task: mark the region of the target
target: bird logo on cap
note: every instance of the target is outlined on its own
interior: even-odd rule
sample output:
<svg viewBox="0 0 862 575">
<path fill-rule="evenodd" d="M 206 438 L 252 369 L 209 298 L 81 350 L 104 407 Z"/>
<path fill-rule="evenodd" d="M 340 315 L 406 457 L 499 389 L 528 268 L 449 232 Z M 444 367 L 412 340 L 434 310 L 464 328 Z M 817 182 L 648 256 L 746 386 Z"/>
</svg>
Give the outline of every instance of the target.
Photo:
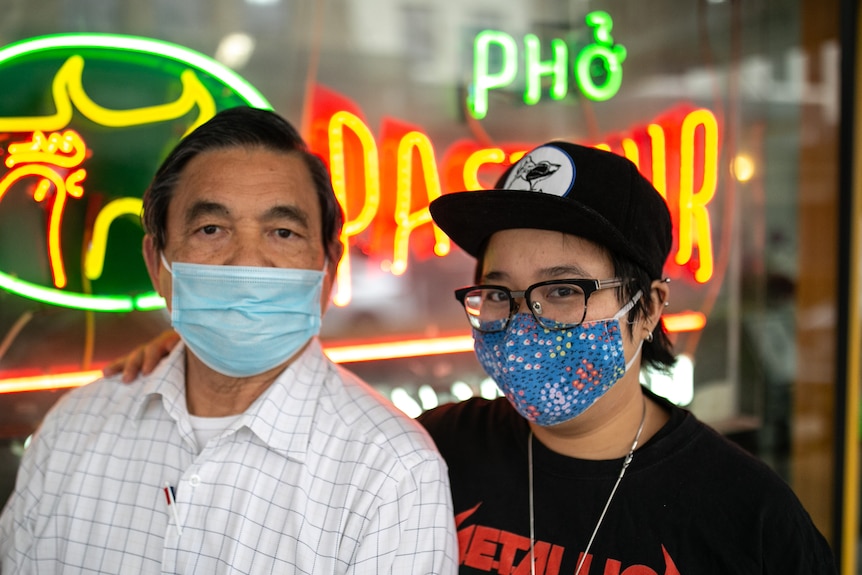
<svg viewBox="0 0 862 575">
<path fill-rule="evenodd" d="M 575 167 L 571 157 L 555 146 L 541 146 L 531 152 L 517 163 L 506 181 L 504 188 L 511 190 L 525 190 L 549 194 L 564 197 L 569 191 L 574 181 Z"/>
<path fill-rule="evenodd" d="M 528 189 L 536 191 L 536 186 L 542 181 L 548 178 L 558 170 L 560 166 L 559 164 L 553 164 L 547 161 L 541 161 L 537 163 L 530 157 L 528 156 L 523 164 L 519 168 L 515 178 L 523 180 L 527 183 Z"/>
</svg>

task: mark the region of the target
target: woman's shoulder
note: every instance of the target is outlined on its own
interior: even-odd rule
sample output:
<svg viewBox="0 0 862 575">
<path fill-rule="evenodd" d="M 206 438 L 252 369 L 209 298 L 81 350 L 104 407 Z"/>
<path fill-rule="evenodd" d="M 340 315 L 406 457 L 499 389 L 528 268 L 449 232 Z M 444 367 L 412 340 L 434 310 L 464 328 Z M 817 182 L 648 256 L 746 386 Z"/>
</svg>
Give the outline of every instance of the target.
<svg viewBox="0 0 862 575">
<path fill-rule="evenodd" d="M 518 417 L 511 405 L 505 398 L 501 397 L 493 399 L 487 399 L 479 397 L 474 397 L 463 401 L 447 403 L 431 409 L 421 414 L 417 419 L 421 423 L 427 427 L 441 425 L 447 427 L 455 425 L 468 427 L 475 426 L 481 427 L 490 423 L 508 421 Z"/>
<path fill-rule="evenodd" d="M 428 431 L 441 451 L 456 447 L 472 446 L 477 449 L 484 449 L 489 445 L 498 443 L 526 433 L 527 424 L 504 397 L 494 399 L 474 398 L 463 401 L 441 405 L 422 414 L 417 419 Z"/>
</svg>

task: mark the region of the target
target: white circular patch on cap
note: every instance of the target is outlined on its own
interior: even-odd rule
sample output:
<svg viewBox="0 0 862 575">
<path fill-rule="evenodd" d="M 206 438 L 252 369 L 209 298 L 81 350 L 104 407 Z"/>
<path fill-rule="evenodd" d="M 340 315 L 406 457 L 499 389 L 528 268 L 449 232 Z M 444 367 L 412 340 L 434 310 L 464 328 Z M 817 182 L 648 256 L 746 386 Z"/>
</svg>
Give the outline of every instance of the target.
<svg viewBox="0 0 862 575">
<path fill-rule="evenodd" d="M 567 153 L 555 146 L 549 145 L 539 147 L 529 152 L 514 166 L 505 183 L 504 189 L 515 190 L 527 190 L 564 197 L 568 194 L 575 180 L 576 170 L 573 160 Z"/>
</svg>

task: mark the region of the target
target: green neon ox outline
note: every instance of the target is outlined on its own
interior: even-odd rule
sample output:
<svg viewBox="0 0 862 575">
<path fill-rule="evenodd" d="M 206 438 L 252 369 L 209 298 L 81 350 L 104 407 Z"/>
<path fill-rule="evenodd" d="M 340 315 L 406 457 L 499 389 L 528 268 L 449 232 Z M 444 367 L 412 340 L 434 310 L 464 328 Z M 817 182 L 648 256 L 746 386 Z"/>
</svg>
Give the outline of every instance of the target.
<svg viewBox="0 0 862 575">
<path fill-rule="evenodd" d="M 135 36 L 97 33 L 73 33 L 40 36 L 12 43 L 0 49 L 0 66 L 18 57 L 39 51 L 70 48 L 105 48 L 115 51 L 137 52 L 179 62 L 206 73 L 215 78 L 231 89 L 251 107 L 271 110 L 272 106 L 254 86 L 235 72 L 204 54 L 170 42 Z M 165 308 L 165 300 L 155 291 L 134 295 L 95 295 L 64 291 L 35 284 L 0 271 L 0 288 L 20 296 L 56 306 L 86 310 L 109 312 L 149 311 Z"/>
</svg>

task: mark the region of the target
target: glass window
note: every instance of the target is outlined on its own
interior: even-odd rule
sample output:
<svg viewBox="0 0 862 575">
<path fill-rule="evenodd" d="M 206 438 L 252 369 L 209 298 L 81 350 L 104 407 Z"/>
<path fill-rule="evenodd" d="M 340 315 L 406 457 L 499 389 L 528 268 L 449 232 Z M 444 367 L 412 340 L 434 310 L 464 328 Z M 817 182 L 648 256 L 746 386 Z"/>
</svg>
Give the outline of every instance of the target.
<svg viewBox="0 0 862 575">
<path fill-rule="evenodd" d="M 836 298 L 839 92 L 839 40 L 833 12 L 808 1 L 749 2 L 601 1 L 577 2 L 384 0 L 299 3 L 282 0 L 233 0 L 131 3 L 60 0 L 44 3 L 9 0 L 0 23 L 0 46 L 39 35 L 86 31 L 136 35 L 174 43 L 222 61 L 255 87 L 275 109 L 294 122 L 334 171 L 351 229 L 348 251 L 321 337 L 332 353 L 412 415 L 441 402 L 497 392 L 471 354 L 470 331 L 451 290 L 473 282 L 473 262 L 423 219 L 428 200 L 443 192 L 490 187 L 513 155 L 554 137 L 605 146 L 634 160 L 667 198 L 675 223 L 674 248 L 665 270 L 673 285 L 667 324 L 681 359 L 672 378 L 644 373 L 646 385 L 680 403 L 767 462 L 792 484 L 824 533 L 831 537 Z M 13 415 L 0 426 L 0 458 L 15 454 L 63 389 L 54 389 L 47 375 L 87 374 L 169 326 L 164 310 L 108 312 L 68 307 L 8 288 L 11 280 L 84 295 L 141 293 L 150 289 L 138 248 L 142 232 L 133 217 L 119 217 L 104 248 L 105 276 L 88 280 L 84 262 L 96 219 L 111 198 L 137 198 L 176 130 L 148 128 L 114 141 L 114 132 L 91 125 L 92 169 L 81 197 L 67 200 L 58 240 L 63 256 L 52 256 L 49 234 L 51 206 L 34 200 L 32 183 L 0 191 L 0 344 L 0 392 L 8 381 L 43 381 L 50 390 L 0 394 L 0 413 Z M 133 73 L 111 86 L 112 72 L 88 56 L 81 86 L 101 106 L 119 109 L 167 103 L 178 97 L 177 83 L 136 80 Z M 57 65 L 49 62 L 19 73 L 0 62 L 0 78 L 7 78 L 0 104 L 0 119 L 49 113 Z M 0 129 L 0 155 L 26 134 Z M 55 283 L 58 260 L 69 277 L 62 288 Z M 0 461 L 0 475 L 13 475 L 15 466 Z M 412 228 L 411 214 L 425 223 Z"/>
</svg>

